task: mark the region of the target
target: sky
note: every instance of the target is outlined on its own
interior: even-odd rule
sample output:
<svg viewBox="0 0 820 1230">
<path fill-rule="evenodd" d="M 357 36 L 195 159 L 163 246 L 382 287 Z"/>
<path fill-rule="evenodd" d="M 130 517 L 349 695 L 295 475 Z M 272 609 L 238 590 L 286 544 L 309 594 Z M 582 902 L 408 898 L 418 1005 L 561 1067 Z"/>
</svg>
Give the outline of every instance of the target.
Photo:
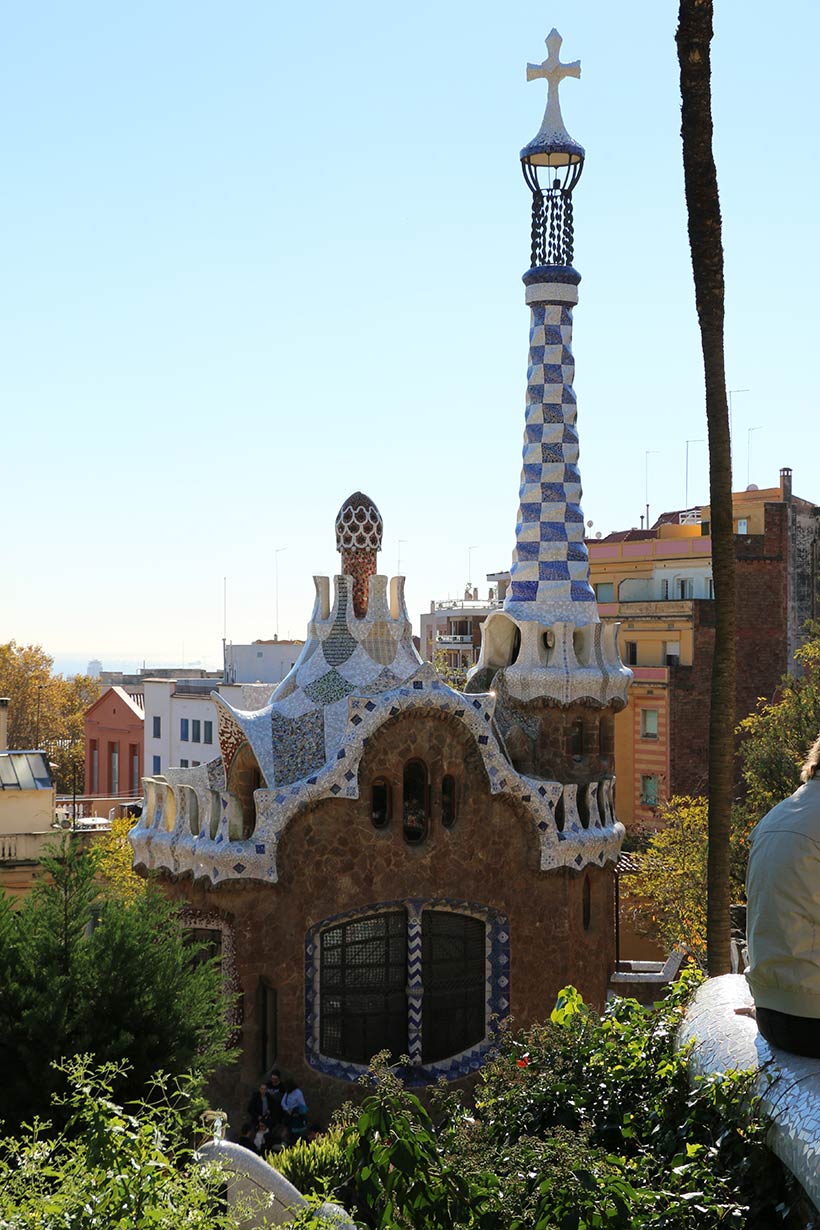
<svg viewBox="0 0 820 1230">
<path fill-rule="evenodd" d="M 303 636 L 313 603 L 312 575 L 337 572 L 333 519 L 348 494 L 361 488 L 379 505 L 386 526 L 380 571 L 404 573 L 413 624 L 432 601 L 456 596 L 511 562 L 518 497 L 529 319 L 520 278 L 529 263 L 529 203 L 517 153 L 540 127 L 547 85 L 526 80 L 526 62 L 541 62 L 552 25 L 563 35 L 562 59 L 581 61 L 582 78 L 561 83 L 563 120 L 588 157 L 575 197 L 575 264 L 582 277 L 574 331 L 584 513 L 593 534 L 639 525 L 641 514 L 708 501 L 703 380 L 687 241 L 681 162 L 675 3 L 667 2 L 419 0 L 414 4 L 184 0 L 0 3 L 0 453 L 7 547 L 0 583 L 0 641 L 41 644 L 67 673 L 99 658 L 105 668 L 221 663 L 221 641 Z M 820 41 L 820 6 L 797 0 L 778 27 L 763 0 L 718 0 L 712 70 L 715 147 L 724 222 L 727 380 L 732 396 L 735 488 L 777 486 L 780 466 L 793 466 L 795 494 L 818 501 L 815 371 L 818 313 L 816 49 Z"/>
</svg>

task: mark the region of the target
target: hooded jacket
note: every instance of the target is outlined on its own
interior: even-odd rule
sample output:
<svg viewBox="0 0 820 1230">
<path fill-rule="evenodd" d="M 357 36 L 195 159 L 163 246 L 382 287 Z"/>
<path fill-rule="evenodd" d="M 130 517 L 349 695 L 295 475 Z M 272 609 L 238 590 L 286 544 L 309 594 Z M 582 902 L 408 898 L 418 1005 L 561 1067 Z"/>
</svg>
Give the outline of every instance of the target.
<svg viewBox="0 0 820 1230">
<path fill-rule="evenodd" d="M 752 831 L 747 876 L 747 934 L 749 965 L 745 971 L 756 1005 L 794 1016 L 820 1018 L 820 778 L 812 778 L 801 786 L 794 794 L 774 807 Z"/>
</svg>

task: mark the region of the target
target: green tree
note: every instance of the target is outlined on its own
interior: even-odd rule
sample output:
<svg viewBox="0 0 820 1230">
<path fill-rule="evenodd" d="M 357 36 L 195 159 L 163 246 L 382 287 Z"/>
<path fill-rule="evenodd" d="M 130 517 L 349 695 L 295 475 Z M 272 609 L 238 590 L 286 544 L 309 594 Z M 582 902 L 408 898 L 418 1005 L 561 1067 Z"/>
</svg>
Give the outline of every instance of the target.
<svg viewBox="0 0 820 1230">
<path fill-rule="evenodd" d="M 436 650 L 431 663 L 436 671 L 450 687 L 461 692 L 466 684 L 468 671 L 468 667 L 454 667 L 450 665 L 448 654 L 443 650 Z"/>
<path fill-rule="evenodd" d="M 84 713 L 100 694 L 99 682 L 81 674 L 68 680 L 53 671 L 53 660 L 39 645 L 20 646 L 13 640 L 0 646 L 0 696 L 9 698 L 8 739 L 10 749 L 43 749 L 52 763 L 56 765 L 55 777 L 58 793 L 71 793 L 76 784 L 77 791 L 82 793 L 84 777 Z"/>
<path fill-rule="evenodd" d="M 227 1042 L 230 1032 L 218 963 L 201 960 L 172 904 L 152 888 L 132 901 L 99 895 L 99 856 L 64 838 L 60 850 L 44 860 L 45 875 L 17 909 L 0 894 L 0 1119 L 13 1127 L 45 1113 L 51 1096 L 59 1091 L 60 1071 L 52 1064 L 75 1054 L 89 1053 L 99 1062 L 128 1060 L 128 1071 L 118 1077 L 116 1095 L 130 1101 L 145 1096 L 152 1075 L 161 1069 L 173 1076 L 189 1070 L 203 1083 L 219 1064 L 228 1060 Z"/>
<path fill-rule="evenodd" d="M 740 723 L 740 730 L 744 737 L 740 746 L 743 774 L 747 789 L 746 810 L 757 820 L 773 806 L 794 791 L 800 783 L 800 771 L 808 750 L 820 731 L 820 624 L 811 624 L 809 628 L 809 637 L 796 652 L 795 657 L 802 674 L 788 675 L 782 681 L 779 698 L 773 702 L 759 700 L 757 709 Z"/>
<path fill-rule="evenodd" d="M 710 46 L 713 34 L 713 0 L 680 0 L 677 44 L 680 73 L 683 164 L 689 240 L 704 370 L 710 474 L 710 512 L 716 623 L 709 719 L 709 813 L 707 944 L 709 970 L 713 976 L 730 971 L 730 895 L 729 836 L 734 783 L 735 665 L 736 621 L 735 565 L 731 479 L 731 448 L 725 374 L 724 339 L 725 297 L 721 216 L 712 138 Z"/>
</svg>

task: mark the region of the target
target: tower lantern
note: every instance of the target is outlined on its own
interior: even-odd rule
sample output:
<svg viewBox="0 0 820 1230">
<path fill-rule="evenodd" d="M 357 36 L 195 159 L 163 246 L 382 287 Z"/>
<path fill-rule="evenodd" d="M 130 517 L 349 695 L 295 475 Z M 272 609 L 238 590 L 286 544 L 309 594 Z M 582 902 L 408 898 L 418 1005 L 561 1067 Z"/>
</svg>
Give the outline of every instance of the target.
<svg viewBox="0 0 820 1230">
<path fill-rule="evenodd" d="M 554 28 L 546 39 L 548 57 L 539 65 L 527 64 L 527 80 L 546 79 L 548 83 L 547 103 L 541 126 L 535 137 L 521 150 L 520 157 L 525 180 L 532 194 L 531 267 L 550 265 L 571 265 L 573 257 L 573 234 L 572 193 L 584 168 L 585 150 L 568 134 L 562 118 L 558 91 L 560 82 L 566 77 L 580 78 L 580 62 L 562 63 L 560 59 L 561 37 Z M 542 171 L 546 182 L 542 183 L 540 177 Z"/>
</svg>

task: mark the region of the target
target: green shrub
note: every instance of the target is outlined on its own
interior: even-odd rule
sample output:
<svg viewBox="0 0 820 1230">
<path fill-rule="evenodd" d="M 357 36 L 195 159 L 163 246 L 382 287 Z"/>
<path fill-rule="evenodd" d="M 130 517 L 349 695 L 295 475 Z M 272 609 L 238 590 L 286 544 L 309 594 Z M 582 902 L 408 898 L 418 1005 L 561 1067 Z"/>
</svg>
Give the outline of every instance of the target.
<svg viewBox="0 0 820 1230">
<path fill-rule="evenodd" d="M 88 1056 L 80 1056 L 60 1066 L 69 1090 L 61 1099 L 67 1120 L 67 1132 L 55 1134 L 42 1122 L 0 1142 L 0 1227 L 4 1230 L 158 1230 L 235 1230 L 242 1216 L 224 1211 L 222 1198 L 223 1176 L 216 1168 L 197 1165 L 187 1131 L 189 1094 L 199 1086 L 194 1076 L 175 1082 L 160 1077 L 154 1084 L 152 1101 L 125 1108 L 112 1100 L 112 1089 L 122 1075 L 122 1065 L 108 1064 L 93 1068 Z"/>
<path fill-rule="evenodd" d="M 271 1164 L 305 1196 L 331 1196 L 345 1181 L 348 1174 L 346 1161 L 342 1143 L 342 1128 L 332 1127 L 325 1133 L 312 1142 L 301 1141 L 269 1158 Z"/>
<path fill-rule="evenodd" d="M 788 1219 L 794 1185 L 765 1145 L 767 1126 L 752 1088 L 753 1074 L 735 1073 L 690 1085 L 686 1053 L 675 1049 L 675 1038 L 687 1000 L 700 977 L 693 972 L 681 979 L 664 1001 L 647 1009 L 633 1000 L 615 999 L 601 1017 L 588 1008 L 575 988 L 564 989 L 548 1022 L 500 1040 L 495 1058 L 482 1071 L 471 1111 L 453 1094 L 441 1093 L 434 1119 L 380 1057 L 371 1074 L 372 1088 L 355 1121 L 343 1130 L 342 1141 L 351 1179 L 342 1201 L 365 1226 L 386 1230 L 659 1230 L 773 1230 Z"/>
</svg>

